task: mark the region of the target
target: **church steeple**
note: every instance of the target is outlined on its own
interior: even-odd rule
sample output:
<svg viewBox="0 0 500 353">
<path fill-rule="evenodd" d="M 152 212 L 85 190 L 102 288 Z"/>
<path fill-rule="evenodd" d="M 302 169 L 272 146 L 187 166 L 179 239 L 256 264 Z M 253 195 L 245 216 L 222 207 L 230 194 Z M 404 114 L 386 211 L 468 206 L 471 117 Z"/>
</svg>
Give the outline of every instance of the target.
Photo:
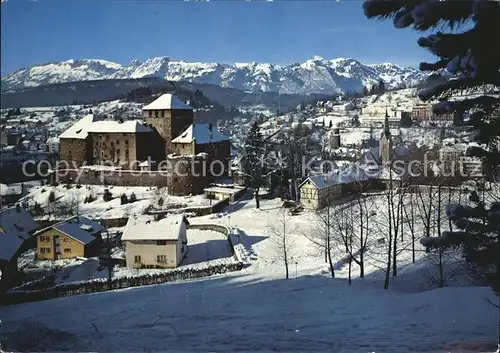
<svg viewBox="0 0 500 353">
<path fill-rule="evenodd" d="M 389 125 L 389 115 L 386 107 L 385 119 L 384 124 L 384 128 L 383 133 L 386 138 L 390 138 L 391 135 Z"/>
<path fill-rule="evenodd" d="M 391 158 L 392 150 L 392 141 L 389 124 L 389 115 L 386 106 L 386 111 L 383 130 L 379 143 L 379 157 L 382 164 L 389 162 Z"/>
</svg>

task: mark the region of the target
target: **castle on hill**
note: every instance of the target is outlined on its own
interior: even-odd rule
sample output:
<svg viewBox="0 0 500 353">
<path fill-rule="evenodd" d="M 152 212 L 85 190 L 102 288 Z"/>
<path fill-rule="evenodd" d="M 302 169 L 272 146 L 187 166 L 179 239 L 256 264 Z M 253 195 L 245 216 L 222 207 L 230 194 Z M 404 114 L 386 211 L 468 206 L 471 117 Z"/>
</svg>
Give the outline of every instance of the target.
<svg viewBox="0 0 500 353">
<path fill-rule="evenodd" d="M 139 171 L 147 172 L 151 175 L 166 168 L 170 168 L 171 177 L 165 176 L 164 180 L 157 177 L 154 181 L 148 180 L 150 184 L 165 184 L 175 194 L 199 193 L 213 180 L 213 176 L 222 176 L 227 174 L 230 157 L 230 142 L 228 137 L 220 132 L 212 124 L 195 122 L 193 108 L 171 94 L 164 94 L 142 108 L 142 120 L 117 121 L 100 120 L 95 114 L 89 114 L 78 121 L 60 135 L 60 160 L 67 163 L 67 168 L 71 169 L 84 168 L 91 171 L 92 166 L 104 166 L 122 171 L 121 178 L 107 183 L 118 185 L 143 185 L 146 179 Z M 214 165 L 211 175 L 199 175 L 199 165 L 196 161 Z M 187 167 L 197 165 L 197 170 Z M 89 183 L 93 183 L 90 177 L 87 177 Z"/>
</svg>

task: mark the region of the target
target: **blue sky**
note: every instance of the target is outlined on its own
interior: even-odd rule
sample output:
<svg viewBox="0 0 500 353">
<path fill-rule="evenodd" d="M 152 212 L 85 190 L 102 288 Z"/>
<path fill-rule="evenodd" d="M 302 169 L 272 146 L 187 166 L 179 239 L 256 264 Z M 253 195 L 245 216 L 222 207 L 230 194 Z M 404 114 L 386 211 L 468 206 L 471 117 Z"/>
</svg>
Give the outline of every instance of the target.
<svg viewBox="0 0 500 353">
<path fill-rule="evenodd" d="M 391 21 L 370 20 L 364 17 L 360 1 L 304 1 L 242 2 L 224 0 L 208 2 L 158 1 L 77 1 L 71 0 L 33 1 L 9 0 L 1 4 L 1 70 L 4 75 L 20 68 L 42 63 L 69 59 L 98 58 L 126 64 L 133 59 L 143 60 L 155 56 L 168 56 L 189 61 L 215 61 L 225 63 L 257 61 L 284 64 L 303 61 L 316 55 L 326 58 L 351 57 L 365 63 L 391 62 L 406 66 L 417 66 L 421 60 L 433 60 L 432 56 L 417 46 L 416 41 L 420 35 L 411 29 L 398 30 L 393 27 Z"/>
</svg>

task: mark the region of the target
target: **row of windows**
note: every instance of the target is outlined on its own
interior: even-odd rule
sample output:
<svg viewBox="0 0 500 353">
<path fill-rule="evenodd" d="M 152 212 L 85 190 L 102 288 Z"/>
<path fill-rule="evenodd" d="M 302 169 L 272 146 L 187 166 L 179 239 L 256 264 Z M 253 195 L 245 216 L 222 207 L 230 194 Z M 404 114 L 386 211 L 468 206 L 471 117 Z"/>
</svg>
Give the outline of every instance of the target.
<svg viewBox="0 0 500 353">
<path fill-rule="evenodd" d="M 46 236 L 42 235 L 40 237 L 39 235 L 40 242 L 49 242 L 50 240 L 50 236 Z"/>
<path fill-rule="evenodd" d="M 153 114 L 153 111 L 149 111 L 149 117 L 153 117 L 154 114 L 154 117 L 165 117 L 165 111 L 161 110 L 162 111 L 155 110 Z"/>
<path fill-rule="evenodd" d="M 157 255 L 157 259 L 156 259 L 158 263 L 163 263 L 167 262 L 167 256 L 165 255 Z M 134 262 L 137 263 L 141 263 L 141 256 L 139 255 L 135 255 L 134 258 Z"/>
<path fill-rule="evenodd" d="M 44 253 L 50 254 L 51 252 L 51 248 L 41 248 L 40 251 L 42 254 L 46 254 Z"/>
<path fill-rule="evenodd" d="M 108 140 L 109 140 L 109 135 L 105 135 L 105 139 Z M 99 139 L 101 139 L 104 137 L 101 135 L 99 135 Z M 127 134 L 125 133 L 122 134 L 123 136 L 127 136 Z M 117 141 L 118 143 L 118 140 Z"/>
</svg>

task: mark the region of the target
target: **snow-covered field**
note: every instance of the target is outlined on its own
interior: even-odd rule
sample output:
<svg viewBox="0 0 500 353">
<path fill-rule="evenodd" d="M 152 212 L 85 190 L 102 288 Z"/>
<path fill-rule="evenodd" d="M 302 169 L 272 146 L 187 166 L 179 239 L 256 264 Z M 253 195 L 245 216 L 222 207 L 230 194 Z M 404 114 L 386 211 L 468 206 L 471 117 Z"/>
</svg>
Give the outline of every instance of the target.
<svg viewBox="0 0 500 353">
<path fill-rule="evenodd" d="M 242 273 L 220 276 L 205 280 L 145 287 L 97 294 L 78 296 L 0 308 L 2 335 L 6 349 L 62 351 L 190 351 L 244 351 L 387 352 L 466 352 L 470 342 L 483 343 L 478 351 L 493 351 L 498 329 L 498 311 L 484 300 L 495 298 L 489 289 L 480 287 L 442 288 L 423 293 L 410 294 L 376 288 L 365 282 L 356 281 L 351 287 L 343 280 L 315 276 L 289 280 L 263 278 Z"/>
<path fill-rule="evenodd" d="M 163 197 L 163 206 L 166 210 L 169 206 L 183 207 L 198 206 L 206 206 L 210 204 L 210 200 L 204 198 L 204 195 L 199 195 L 180 197 L 168 195 L 165 188 L 134 187 L 116 186 L 90 185 L 82 185 L 79 189 L 73 184 L 69 190 L 62 184 L 56 187 L 48 186 L 44 186 L 34 187 L 28 195 L 20 201 L 27 201 L 30 207 L 36 202 L 48 211 L 60 204 L 71 206 L 74 210 L 77 204 L 79 215 L 102 219 L 127 217 L 133 214 L 142 214 L 147 207 L 151 205 L 158 207 L 158 200 Z M 128 197 L 133 193 L 137 196 L 137 201 L 132 203 L 122 204 L 120 198 L 123 193 Z M 103 195 L 106 188 L 112 193 L 113 198 L 110 202 L 103 201 Z M 55 196 L 56 201 L 52 204 L 49 203 L 49 195 L 52 190 Z M 85 198 L 90 195 L 96 200 L 90 203 L 84 203 Z"/>
<path fill-rule="evenodd" d="M 498 311 L 484 299 L 498 300 L 489 288 L 474 287 L 462 277 L 447 282 L 448 287 L 438 289 L 432 278 L 437 270 L 429 255 L 417 244 L 416 263 L 412 264 L 407 226 L 404 231 L 405 241 L 398 256 L 398 277 L 391 278 L 389 290 L 383 290 L 383 264 L 386 246 L 377 241 L 384 235 L 385 213 L 383 196 L 374 196 L 371 207 L 374 211 L 366 260 L 365 278 L 360 280 L 358 265 L 352 267 L 353 284 L 347 285 L 348 263 L 344 261 L 345 251 L 342 246 L 334 247 L 335 279 L 331 278 L 323 251 L 310 240 L 317 230 L 317 218 L 312 211 L 289 217 L 287 225 L 290 244 L 290 280 L 285 280 L 283 261 L 272 229 L 278 225 L 282 210 L 280 199 L 261 200 L 261 210 L 256 210 L 254 200 L 243 199 L 230 205 L 223 214 L 189 218 L 191 224 L 218 224 L 236 228 L 242 242 L 244 255 L 250 266 L 243 271 L 204 279 L 88 295 L 70 297 L 0 308 L 2 336 L 7 348 L 26 350 L 143 351 L 154 350 L 195 351 L 257 351 L 414 352 L 440 352 L 494 351 L 498 332 Z M 187 235 L 191 248 L 185 265 L 189 267 L 193 253 L 201 264 L 210 257 L 213 261 L 232 261 L 224 254 L 223 239 L 218 233 L 190 230 Z M 457 269 L 461 263 L 460 258 L 451 257 L 448 269 Z M 415 226 L 420 233 L 423 228 L 415 216 Z M 198 248 L 193 238 L 206 244 Z"/>
</svg>

